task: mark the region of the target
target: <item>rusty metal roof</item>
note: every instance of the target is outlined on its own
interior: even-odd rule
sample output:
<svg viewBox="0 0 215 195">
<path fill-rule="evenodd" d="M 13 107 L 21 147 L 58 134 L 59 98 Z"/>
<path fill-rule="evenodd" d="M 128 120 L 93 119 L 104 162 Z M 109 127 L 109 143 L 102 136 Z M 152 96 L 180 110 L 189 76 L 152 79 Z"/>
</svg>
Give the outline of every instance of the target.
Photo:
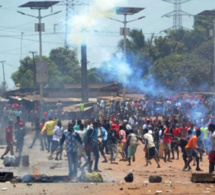
<svg viewBox="0 0 215 195">
<path fill-rule="evenodd" d="M 114 88 L 118 88 L 118 83 L 107 83 L 105 84 L 88 84 L 88 88 L 91 89 L 97 89 L 108 88 L 112 88 L 110 89 Z M 81 84 L 66 84 L 64 85 L 65 89 L 73 88 L 72 89 L 76 88 L 78 89 L 82 88 Z"/>
<path fill-rule="evenodd" d="M 80 98 L 49 98 L 45 97 L 44 96 L 43 101 L 49 103 L 53 102 L 57 102 L 59 100 L 62 102 L 80 102 L 83 100 Z M 11 99 L 14 99 L 19 101 L 24 100 L 32 102 L 36 101 L 40 101 L 40 96 L 38 95 L 28 95 L 23 97 L 19 96 L 10 96 Z M 98 100 L 95 98 L 89 98 L 89 101 L 91 102 L 95 102 Z"/>
</svg>

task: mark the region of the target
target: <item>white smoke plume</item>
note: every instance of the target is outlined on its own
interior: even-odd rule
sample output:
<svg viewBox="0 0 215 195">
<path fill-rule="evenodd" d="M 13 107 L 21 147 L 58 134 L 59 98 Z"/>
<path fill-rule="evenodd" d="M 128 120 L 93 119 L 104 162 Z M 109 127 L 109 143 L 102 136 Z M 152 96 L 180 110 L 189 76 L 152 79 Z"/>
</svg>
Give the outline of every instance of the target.
<svg viewBox="0 0 215 195">
<path fill-rule="evenodd" d="M 69 29 L 71 29 L 71 34 L 69 35 L 69 39 L 71 39 L 71 42 L 74 43 L 78 44 L 82 42 L 86 37 L 85 37 L 87 32 L 88 33 L 93 30 L 94 30 L 98 27 L 103 23 L 105 18 L 115 15 L 115 7 L 119 6 L 122 1 L 128 1 L 126 0 L 110 0 L 106 1 L 98 0 L 91 0 L 89 6 L 84 7 L 79 14 L 72 17 L 70 21 L 69 22 Z"/>
</svg>

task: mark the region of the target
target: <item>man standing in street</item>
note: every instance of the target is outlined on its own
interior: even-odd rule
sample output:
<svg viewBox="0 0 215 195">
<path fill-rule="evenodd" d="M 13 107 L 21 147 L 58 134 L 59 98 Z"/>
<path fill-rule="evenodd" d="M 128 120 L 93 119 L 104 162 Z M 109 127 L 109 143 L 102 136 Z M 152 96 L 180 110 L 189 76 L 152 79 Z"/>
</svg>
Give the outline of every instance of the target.
<svg viewBox="0 0 215 195">
<path fill-rule="evenodd" d="M 171 139 L 172 133 L 170 133 L 170 127 L 169 129 L 170 123 L 171 122 L 167 121 L 165 123 L 166 127 L 163 134 L 163 142 L 165 150 L 165 153 L 164 162 L 166 162 L 166 157 L 168 157 L 167 161 L 172 162 L 170 159 L 171 145 Z"/>
<path fill-rule="evenodd" d="M 78 158 L 78 141 L 82 146 L 82 141 L 80 135 L 76 132 L 74 131 L 73 124 L 71 123 L 68 124 L 68 129 L 64 131 L 63 136 L 61 140 L 61 148 L 65 140 L 66 142 L 66 149 L 68 160 L 69 175 L 71 178 L 76 180 L 77 176 Z"/>
<path fill-rule="evenodd" d="M 98 136 L 102 138 L 102 141 L 100 145 L 100 152 L 104 159 L 105 160 L 101 162 L 106 163 L 108 162 L 108 161 L 105 154 L 104 150 L 107 145 L 107 139 L 108 135 L 106 130 L 103 126 L 99 124 L 100 128 L 100 136 Z"/>
<path fill-rule="evenodd" d="M 92 145 L 93 149 L 93 153 L 95 158 L 94 167 L 94 171 L 96 172 L 100 172 L 100 170 L 98 168 L 99 156 L 100 158 L 99 153 L 99 149 L 98 134 L 98 122 L 94 122 L 93 125 L 94 130 L 93 139 Z"/>
<path fill-rule="evenodd" d="M 37 139 L 39 139 L 42 152 L 44 150 L 44 146 L 42 138 L 42 135 L 40 133 L 40 125 L 39 118 L 36 118 L 35 127 L 35 134 L 32 142 L 30 146 L 29 147 L 29 148 L 33 148 L 34 145 Z"/>
</svg>

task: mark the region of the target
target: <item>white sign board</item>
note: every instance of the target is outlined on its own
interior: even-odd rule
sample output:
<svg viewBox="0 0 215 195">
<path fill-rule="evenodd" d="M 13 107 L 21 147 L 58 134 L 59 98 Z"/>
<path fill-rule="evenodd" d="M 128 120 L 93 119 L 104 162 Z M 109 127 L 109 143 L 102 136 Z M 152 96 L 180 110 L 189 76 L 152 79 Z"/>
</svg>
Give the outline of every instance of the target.
<svg viewBox="0 0 215 195">
<path fill-rule="evenodd" d="M 36 81 L 39 83 L 48 81 L 47 80 L 47 72 L 48 66 L 46 62 L 42 61 L 38 61 L 36 64 Z"/>
</svg>

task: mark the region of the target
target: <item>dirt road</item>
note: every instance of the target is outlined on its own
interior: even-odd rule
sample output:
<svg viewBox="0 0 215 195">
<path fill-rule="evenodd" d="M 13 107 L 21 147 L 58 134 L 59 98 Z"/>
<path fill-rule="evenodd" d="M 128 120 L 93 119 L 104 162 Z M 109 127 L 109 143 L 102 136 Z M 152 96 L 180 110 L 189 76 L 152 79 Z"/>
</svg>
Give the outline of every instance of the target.
<svg viewBox="0 0 215 195">
<path fill-rule="evenodd" d="M 136 162 L 132 162 L 132 167 L 127 166 L 127 162 L 121 162 L 117 165 L 99 163 L 99 169 L 102 170 L 102 175 L 106 182 L 97 184 L 95 183 L 41 183 L 34 183 L 29 186 L 23 183 L 18 183 L 14 185 L 9 183 L 0 183 L 0 194 L 74 194 L 133 194 L 154 194 L 158 193 L 167 194 L 215 194 L 215 184 L 197 184 L 190 181 L 192 171 L 186 172 L 182 172 L 183 164 L 182 158 L 175 160 L 171 163 L 165 163 L 161 159 L 161 169 L 156 168 L 156 164 L 152 159 L 152 164 L 147 167 L 144 166 L 145 162 L 142 143 L 137 148 Z M 33 149 L 28 148 L 32 140 L 32 132 L 26 136 L 23 155 L 30 155 L 30 168 L 25 168 L 21 167 L 17 168 L 4 168 L 1 160 L 0 163 L 0 171 L 13 171 L 15 176 L 22 176 L 26 174 L 33 174 L 34 169 L 36 168 L 40 174 L 45 174 L 50 176 L 57 175 L 68 175 L 68 170 L 66 157 L 63 157 L 63 161 L 48 160 L 48 153 L 40 150 L 39 141 L 37 141 Z M 157 175 L 162 176 L 163 179 L 162 183 L 156 184 L 148 183 L 148 177 L 151 175 Z M 208 172 L 208 161 L 205 155 L 199 166 L 205 171 L 202 172 Z M 131 183 L 125 183 L 123 178 L 131 171 L 132 170 L 134 177 L 134 181 Z M 0 154 L 2 154 L 4 150 L 0 146 Z M 100 161 L 103 161 L 102 157 L 100 157 Z M 192 167 L 194 171 L 196 167 Z"/>
</svg>

